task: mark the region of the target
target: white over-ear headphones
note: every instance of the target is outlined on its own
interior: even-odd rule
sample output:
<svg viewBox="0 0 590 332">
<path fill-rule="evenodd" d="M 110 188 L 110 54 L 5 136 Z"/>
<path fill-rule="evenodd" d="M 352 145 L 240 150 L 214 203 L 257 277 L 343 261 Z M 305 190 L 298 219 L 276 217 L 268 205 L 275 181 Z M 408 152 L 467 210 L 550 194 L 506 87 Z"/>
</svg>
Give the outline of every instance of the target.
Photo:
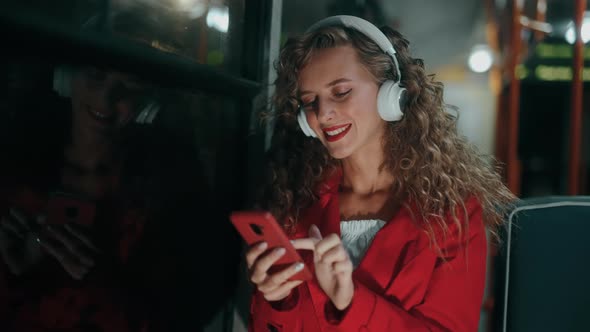
<svg viewBox="0 0 590 332">
<path fill-rule="evenodd" d="M 58 66 L 54 69 L 53 82 L 53 90 L 60 96 L 66 98 L 71 98 L 71 78 L 73 70 L 71 67 L 62 65 L 63 66 Z M 135 119 L 135 122 L 139 124 L 151 124 L 160 109 L 159 103 L 151 99 L 142 110 L 138 114 Z"/>
<path fill-rule="evenodd" d="M 312 25 L 306 32 L 315 31 L 324 27 L 333 26 L 342 26 L 354 29 L 362 33 L 374 42 L 387 54 L 391 57 L 394 63 L 394 67 L 398 80 L 394 81 L 390 80 L 383 82 L 379 90 L 377 100 L 377 106 L 378 112 L 383 120 L 388 121 L 397 121 L 401 119 L 403 115 L 404 94 L 406 93 L 406 89 L 400 86 L 401 78 L 401 73 L 396 56 L 396 52 L 390 40 L 375 26 L 371 23 L 365 20 L 354 16 L 340 15 L 326 18 Z M 316 133 L 312 130 L 307 121 L 307 116 L 301 105 L 297 117 L 299 125 L 306 136 L 317 137 Z"/>
</svg>

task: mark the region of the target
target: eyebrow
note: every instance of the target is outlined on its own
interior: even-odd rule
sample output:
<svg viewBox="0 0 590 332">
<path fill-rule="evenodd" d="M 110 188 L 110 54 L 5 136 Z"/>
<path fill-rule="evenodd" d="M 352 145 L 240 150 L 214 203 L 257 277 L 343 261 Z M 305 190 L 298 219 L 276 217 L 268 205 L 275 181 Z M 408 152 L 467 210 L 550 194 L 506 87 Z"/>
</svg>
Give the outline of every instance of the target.
<svg viewBox="0 0 590 332">
<path fill-rule="evenodd" d="M 347 82 L 351 82 L 352 80 L 345 78 L 340 78 L 335 80 L 334 80 L 327 84 L 326 83 L 326 87 L 331 87 L 340 83 Z M 310 91 L 304 90 L 306 91 L 301 91 L 300 94 L 301 96 L 305 94 L 311 93 L 311 91 Z"/>
</svg>

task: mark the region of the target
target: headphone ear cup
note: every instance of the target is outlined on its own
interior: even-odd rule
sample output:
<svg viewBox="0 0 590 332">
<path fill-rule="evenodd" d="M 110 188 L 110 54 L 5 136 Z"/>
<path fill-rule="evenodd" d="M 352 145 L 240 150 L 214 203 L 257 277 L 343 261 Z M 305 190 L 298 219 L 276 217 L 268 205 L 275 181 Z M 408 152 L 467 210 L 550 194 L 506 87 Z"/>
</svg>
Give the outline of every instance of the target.
<svg viewBox="0 0 590 332">
<path fill-rule="evenodd" d="M 299 125 L 304 134 L 309 137 L 317 138 L 317 137 L 316 133 L 312 130 L 307 121 L 307 118 L 305 112 L 301 108 L 298 113 L 297 118 Z"/>
<path fill-rule="evenodd" d="M 402 111 L 404 106 L 405 100 L 406 89 L 399 86 L 399 84 L 390 80 L 384 82 L 379 89 L 377 100 L 377 105 L 378 111 L 382 119 L 386 121 L 399 121 L 404 116 Z"/>
<path fill-rule="evenodd" d="M 156 116 L 160 109 L 160 107 L 158 103 L 154 101 L 150 101 L 139 113 L 135 118 L 135 122 L 141 124 L 151 124 Z"/>
<path fill-rule="evenodd" d="M 64 66 L 58 66 L 54 69 L 53 82 L 53 89 L 59 96 L 68 98 L 71 97 L 71 68 Z"/>
</svg>

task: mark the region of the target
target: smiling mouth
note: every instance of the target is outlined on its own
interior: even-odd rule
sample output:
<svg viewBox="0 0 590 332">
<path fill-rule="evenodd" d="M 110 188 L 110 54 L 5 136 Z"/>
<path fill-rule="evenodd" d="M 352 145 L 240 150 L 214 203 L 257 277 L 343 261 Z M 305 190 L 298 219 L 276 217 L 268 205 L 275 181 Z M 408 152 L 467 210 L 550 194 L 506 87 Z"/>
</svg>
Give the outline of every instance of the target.
<svg viewBox="0 0 590 332">
<path fill-rule="evenodd" d="M 114 122 L 114 115 L 108 115 L 94 110 L 90 108 L 86 109 L 88 113 L 94 120 L 100 124 L 105 126 L 112 125 Z"/>
<path fill-rule="evenodd" d="M 323 131 L 327 141 L 332 142 L 338 141 L 339 140 L 345 136 L 349 131 L 352 125 L 353 124 L 346 124 L 348 125 L 339 126 L 328 128 L 323 129 Z"/>
</svg>

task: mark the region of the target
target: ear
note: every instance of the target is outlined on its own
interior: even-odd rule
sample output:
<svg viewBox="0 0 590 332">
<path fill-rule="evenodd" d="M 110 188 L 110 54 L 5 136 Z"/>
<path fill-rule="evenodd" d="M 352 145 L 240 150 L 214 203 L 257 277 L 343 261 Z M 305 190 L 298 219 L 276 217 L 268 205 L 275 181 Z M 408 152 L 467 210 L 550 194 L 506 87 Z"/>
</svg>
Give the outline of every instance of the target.
<svg viewBox="0 0 590 332">
<path fill-rule="evenodd" d="M 139 113 L 134 121 L 139 124 L 151 124 L 158 113 L 160 109 L 160 107 L 158 103 L 154 101 L 149 101 L 146 105 Z"/>
</svg>

